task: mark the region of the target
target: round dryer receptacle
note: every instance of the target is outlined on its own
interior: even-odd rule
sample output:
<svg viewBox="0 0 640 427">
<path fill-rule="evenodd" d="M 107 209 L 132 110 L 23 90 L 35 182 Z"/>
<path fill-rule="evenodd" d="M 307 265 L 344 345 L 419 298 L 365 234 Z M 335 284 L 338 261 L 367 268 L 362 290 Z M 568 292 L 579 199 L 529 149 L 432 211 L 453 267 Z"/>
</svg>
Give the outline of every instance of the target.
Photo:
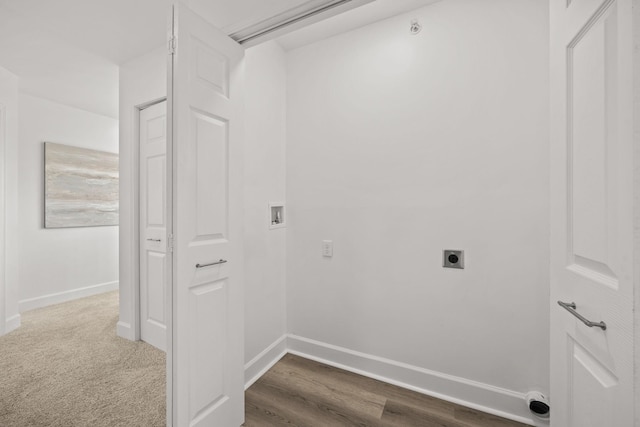
<svg viewBox="0 0 640 427">
<path fill-rule="evenodd" d="M 525 399 L 527 406 L 533 415 L 541 419 L 549 419 L 550 408 L 548 400 L 545 395 L 539 392 L 535 391 L 531 391 L 526 394 Z"/>
</svg>

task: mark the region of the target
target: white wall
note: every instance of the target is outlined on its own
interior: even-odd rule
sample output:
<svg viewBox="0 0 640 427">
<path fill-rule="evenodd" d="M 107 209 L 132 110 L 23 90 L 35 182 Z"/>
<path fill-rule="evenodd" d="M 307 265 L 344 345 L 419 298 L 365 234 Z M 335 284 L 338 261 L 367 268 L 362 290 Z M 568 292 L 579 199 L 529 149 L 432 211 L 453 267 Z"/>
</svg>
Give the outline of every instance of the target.
<svg viewBox="0 0 640 427">
<path fill-rule="evenodd" d="M 246 50 L 245 71 L 245 132 L 244 149 L 245 193 L 244 197 L 245 217 L 245 344 L 246 380 L 249 381 L 265 367 L 265 362 L 284 351 L 286 326 L 285 270 L 286 228 L 269 229 L 268 202 L 285 202 L 286 80 L 284 52 L 276 42 L 268 42 Z"/>
<path fill-rule="evenodd" d="M 635 424 L 640 426 L 640 399 L 638 394 L 640 389 L 640 150 L 636 149 L 634 161 L 635 195 L 634 205 L 635 233 L 635 251 L 634 258 L 635 262 L 634 271 L 635 295 L 635 308 L 634 312 L 635 324 L 634 332 L 635 354 L 634 366 L 635 373 L 635 388 L 636 392 L 635 407 Z M 634 110 L 634 135 L 635 147 L 640 147 L 640 0 L 634 0 L 633 6 L 634 68 L 633 72 L 634 80 L 634 104 L 636 107 Z"/>
<path fill-rule="evenodd" d="M 120 84 L 119 107 L 120 119 L 120 274 L 120 314 L 117 330 L 119 336 L 132 340 L 139 340 L 139 330 L 136 309 L 139 303 L 138 286 L 139 279 L 136 268 L 139 261 L 138 240 L 138 180 L 137 171 L 139 159 L 137 140 L 138 134 L 139 111 L 138 107 L 166 97 L 167 83 L 167 52 L 164 46 L 121 65 L 119 78 Z"/>
<path fill-rule="evenodd" d="M 19 287 L 20 307 L 21 312 L 34 308 L 94 293 L 117 288 L 118 272 L 118 226 L 51 229 L 44 229 L 44 155 L 43 142 L 52 142 L 111 152 L 118 152 L 118 121 L 114 119 L 28 95 L 20 93 L 19 102 L 20 117 L 19 121 L 18 188 L 18 230 L 20 237 L 18 248 Z"/>
<path fill-rule="evenodd" d="M 322 349 L 352 356 L 361 361 L 382 360 L 401 371 L 409 366 L 417 376 L 427 374 L 450 382 L 449 386 L 432 385 L 431 392 L 453 393 L 463 385 L 512 400 L 510 409 L 496 401 L 474 402 L 527 418 L 526 406 L 515 398 L 529 389 L 548 390 L 548 51 L 548 15 L 546 2 L 535 0 L 448 0 L 289 52 L 288 57 L 287 199 L 289 206 L 287 261 L 288 324 L 293 346 Z M 465 249 L 466 269 L 454 270 L 441 268 L 443 249 Z M 321 240 L 334 240 L 334 258 L 321 257 Z M 409 22 L 418 17 L 424 28 L 418 36 L 409 35 Z M 415 380 L 409 376 L 403 382 L 410 384 Z"/>
<path fill-rule="evenodd" d="M 7 333 L 20 326 L 20 318 L 18 304 L 18 279 L 17 254 L 18 234 L 15 226 L 17 219 L 17 194 L 18 122 L 18 93 L 19 81 L 17 76 L 0 67 L 0 335 Z"/>
<path fill-rule="evenodd" d="M 270 201 L 285 201 L 285 119 L 286 85 L 284 53 L 274 41 L 247 50 L 245 69 L 246 98 L 245 103 L 245 274 L 246 317 L 245 360 L 249 365 L 247 371 L 248 380 L 262 370 L 264 361 L 270 361 L 269 355 L 284 349 L 284 340 L 278 341 L 286 334 L 285 277 L 285 229 L 268 230 L 267 206 Z M 122 65 L 120 73 L 120 141 L 121 182 L 120 261 L 120 320 L 118 324 L 118 335 L 130 339 L 138 339 L 136 323 L 135 306 L 139 303 L 134 284 L 139 280 L 136 275 L 137 251 L 136 223 L 137 217 L 135 167 L 138 161 L 136 141 L 138 116 L 137 107 L 166 96 L 166 51 L 164 47 Z M 277 342 L 268 354 L 262 353 Z"/>
</svg>

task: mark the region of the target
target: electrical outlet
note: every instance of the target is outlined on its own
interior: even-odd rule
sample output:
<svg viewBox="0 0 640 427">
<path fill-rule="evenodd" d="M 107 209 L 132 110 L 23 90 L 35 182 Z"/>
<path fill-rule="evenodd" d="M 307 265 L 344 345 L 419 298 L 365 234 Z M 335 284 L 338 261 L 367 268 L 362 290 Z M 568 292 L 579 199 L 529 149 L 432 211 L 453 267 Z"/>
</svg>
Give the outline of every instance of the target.
<svg viewBox="0 0 640 427">
<path fill-rule="evenodd" d="M 446 268 L 464 269 L 464 251 L 460 250 L 443 250 L 443 267 Z"/>
<path fill-rule="evenodd" d="M 333 255 L 333 241 L 331 240 L 323 240 L 322 243 L 322 256 L 325 257 L 332 257 Z"/>
</svg>

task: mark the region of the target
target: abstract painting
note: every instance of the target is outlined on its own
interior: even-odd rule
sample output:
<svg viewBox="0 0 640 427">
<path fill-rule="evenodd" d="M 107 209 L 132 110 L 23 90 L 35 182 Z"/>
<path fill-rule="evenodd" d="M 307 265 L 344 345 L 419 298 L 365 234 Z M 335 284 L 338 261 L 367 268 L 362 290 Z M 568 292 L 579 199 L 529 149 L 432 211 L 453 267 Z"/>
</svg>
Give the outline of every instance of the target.
<svg viewBox="0 0 640 427">
<path fill-rule="evenodd" d="M 87 227 L 94 226 L 109 226 L 118 225 L 119 213 L 119 158 L 117 154 L 55 143 L 44 142 L 45 172 L 45 228 Z"/>
</svg>

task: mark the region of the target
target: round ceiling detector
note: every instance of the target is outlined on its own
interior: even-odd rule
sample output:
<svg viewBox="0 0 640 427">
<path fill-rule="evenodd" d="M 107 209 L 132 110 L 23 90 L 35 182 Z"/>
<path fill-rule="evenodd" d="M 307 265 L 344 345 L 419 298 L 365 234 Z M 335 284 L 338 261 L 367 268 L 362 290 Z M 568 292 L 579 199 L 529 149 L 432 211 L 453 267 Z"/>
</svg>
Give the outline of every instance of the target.
<svg viewBox="0 0 640 427">
<path fill-rule="evenodd" d="M 413 20 L 411 21 L 410 32 L 413 35 L 419 34 L 422 29 L 422 27 L 418 20 Z"/>
</svg>

